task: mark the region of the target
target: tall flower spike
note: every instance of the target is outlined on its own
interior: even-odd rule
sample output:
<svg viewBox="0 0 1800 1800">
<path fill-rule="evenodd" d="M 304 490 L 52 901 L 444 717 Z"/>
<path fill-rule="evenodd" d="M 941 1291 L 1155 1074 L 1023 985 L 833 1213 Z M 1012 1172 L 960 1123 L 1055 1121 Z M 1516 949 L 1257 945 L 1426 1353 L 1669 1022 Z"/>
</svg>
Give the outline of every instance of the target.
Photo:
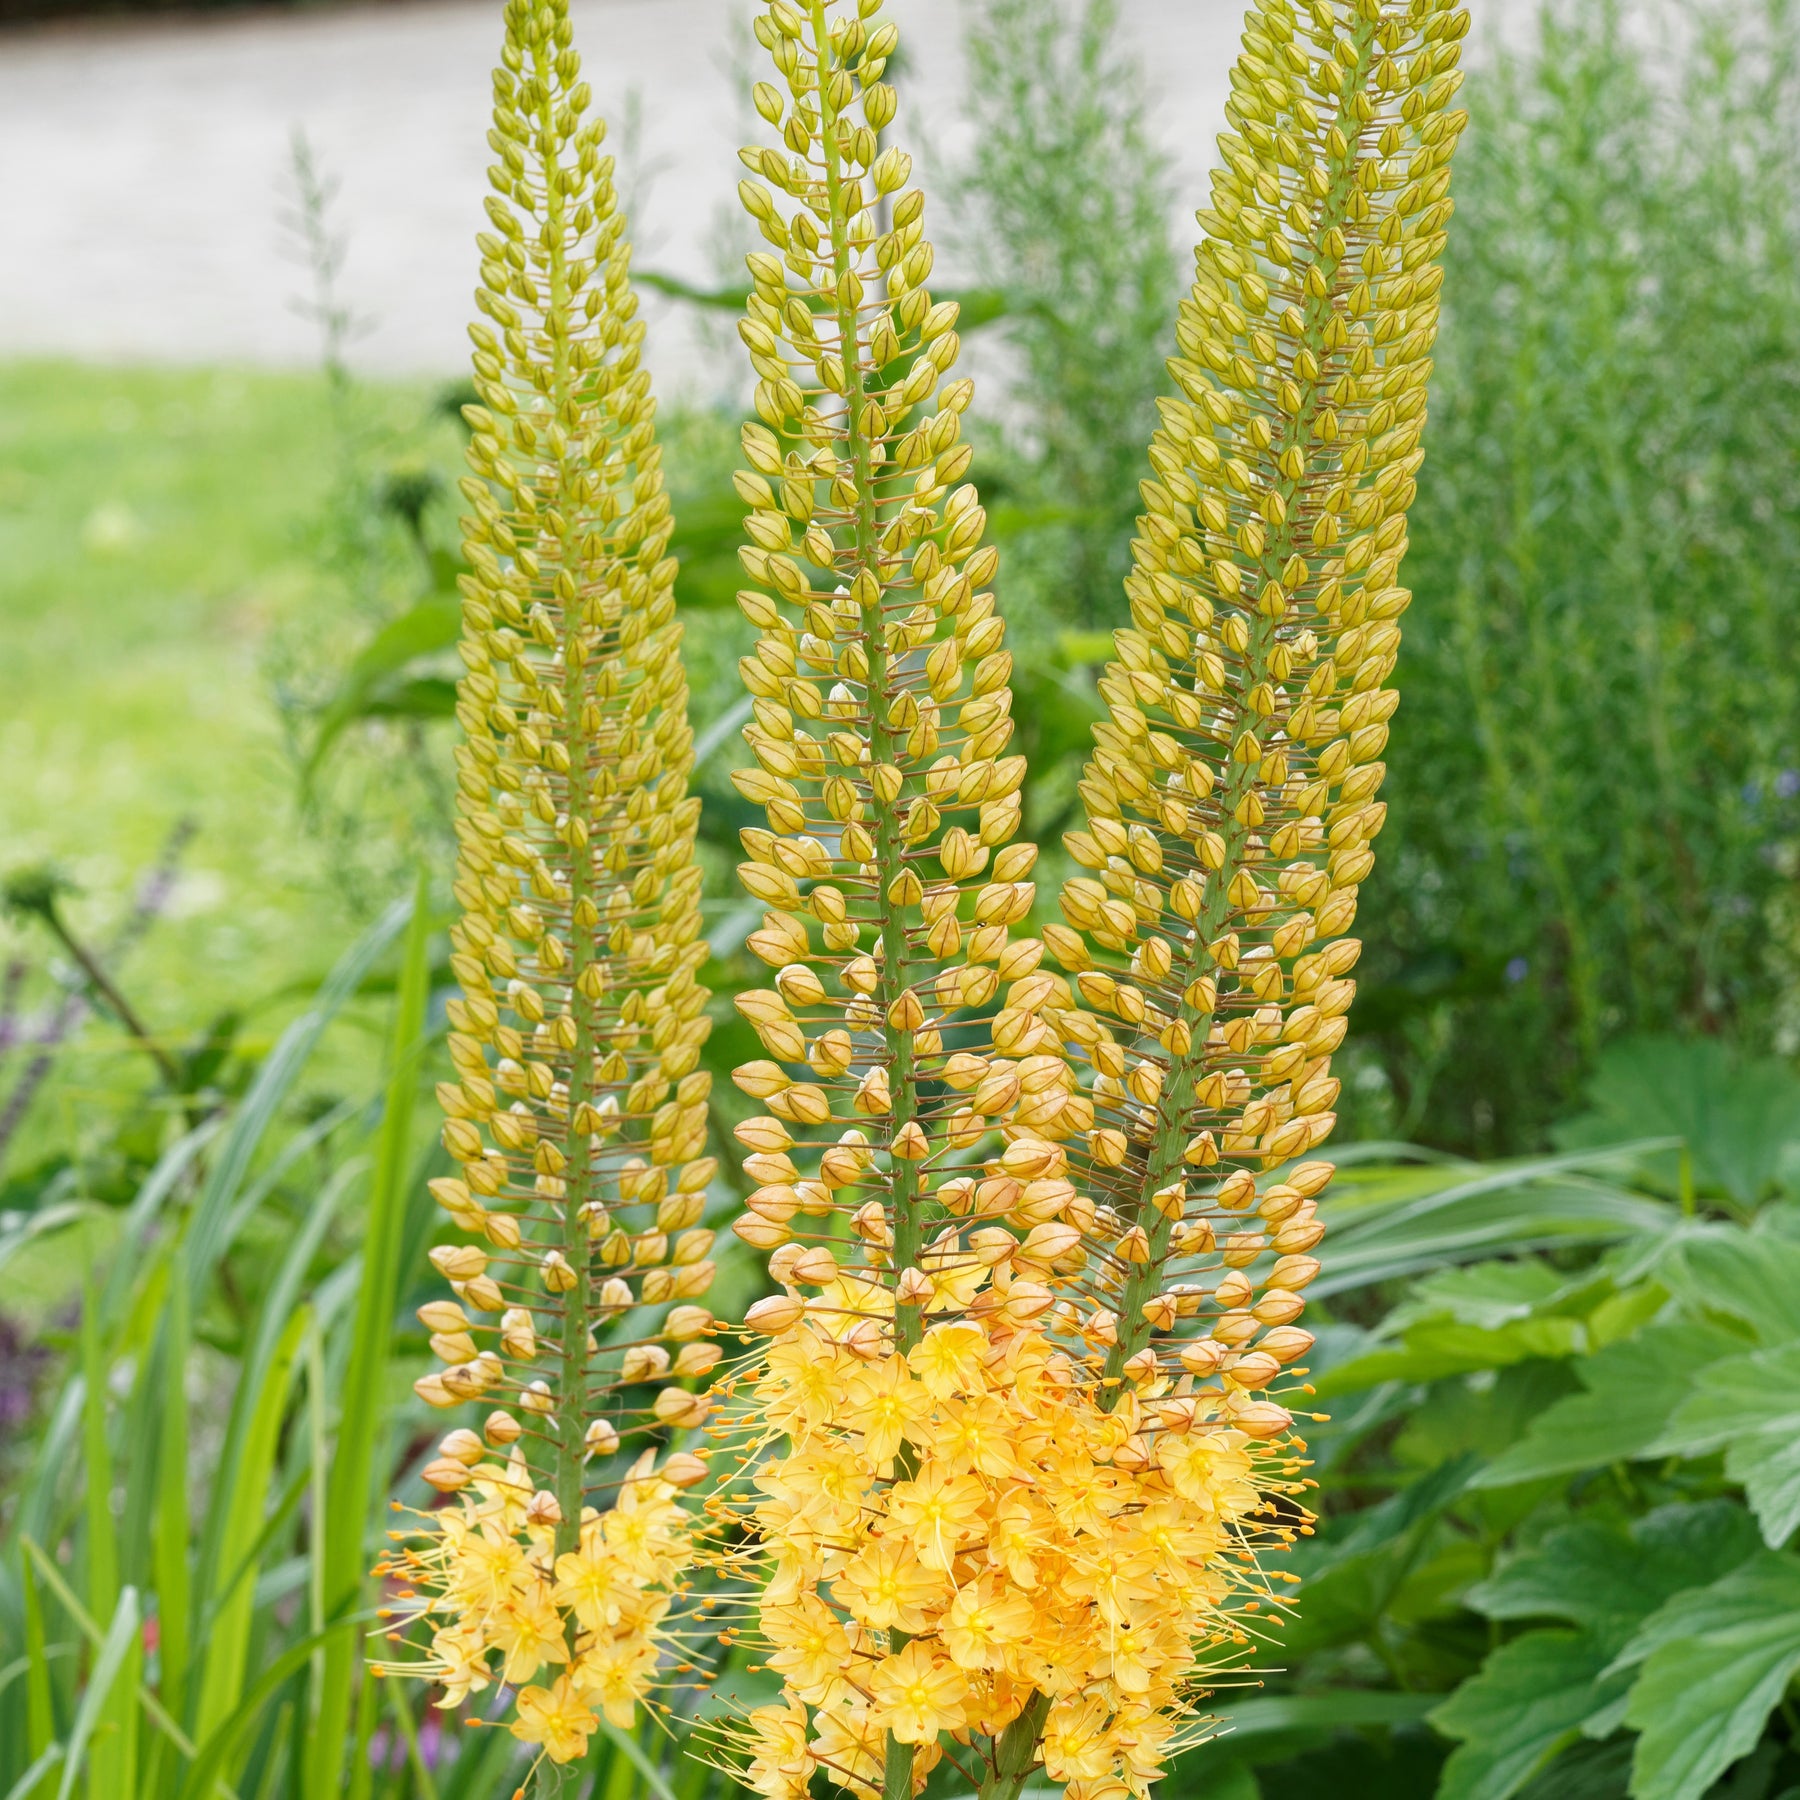
<svg viewBox="0 0 1800 1800">
<path fill-rule="evenodd" d="M 709 1077 L 695 1066 L 707 1029 L 693 844 L 699 801 L 686 793 L 692 741 L 668 546 L 672 531 L 611 160 L 572 46 L 566 0 L 509 0 L 490 142 L 496 152 L 477 303 L 493 324 L 471 326 L 479 406 L 472 406 L 461 655 L 457 904 L 452 963 L 464 997 L 449 1004 L 455 1082 L 442 1086 L 443 1140 L 462 1172 L 432 1183 L 435 1197 L 472 1241 L 431 1253 L 455 1293 L 420 1309 L 443 1369 L 416 1384 L 432 1406 L 488 1405 L 482 1431 L 452 1430 L 424 1477 L 461 1503 L 420 1516 L 388 1565 L 417 1591 L 416 1613 L 434 1631 L 426 1659 L 391 1666 L 442 1682 L 447 1706 L 497 1681 L 521 1689 L 512 1730 L 560 1763 L 580 1754 L 600 1712 L 624 1725 L 653 1679 L 665 1615 L 691 1555 L 689 1517 L 674 1495 L 705 1472 L 696 1456 L 620 1450 L 630 1437 L 699 1426 L 711 1404 L 697 1391 L 719 1358 L 703 1297 L 714 1270 L 701 1213 L 715 1161 L 705 1154 Z"/>
<path fill-rule="evenodd" d="M 998 565 L 975 488 L 957 484 L 973 455 L 959 435 L 974 384 L 945 379 L 959 356 L 955 303 L 932 304 L 921 192 L 906 188 L 911 159 L 878 143 L 896 100 L 880 77 L 899 33 L 875 20 L 881 0 L 774 2 L 755 28 L 788 80 L 792 109 L 771 84 L 757 84 L 755 102 L 794 153 L 747 148 L 742 160 L 797 204 L 788 213 L 760 181 L 741 183 L 743 202 L 781 254 L 755 253 L 743 336 L 760 379 L 737 487 L 751 510 L 742 562 L 757 587 L 738 598 L 763 637 L 740 666 L 756 712 L 744 735 L 760 766 L 736 777 L 741 792 L 764 806 L 770 829 L 744 832 L 743 885 L 772 908 L 749 946 L 777 972 L 773 988 L 736 1001 L 774 1059 L 739 1068 L 734 1079 L 775 1115 L 740 1128 L 753 1176 L 776 1187 L 753 1198 L 739 1235 L 766 1249 L 783 1281 L 804 1255 L 791 1223 L 800 1214 L 838 1238 L 861 1190 L 878 1196 L 881 1219 L 857 1214 L 875 1258 L 838 1298 L 872 1347 L 893 1327 L 901 1350 L 917 1341 L 926 1300 L 890 1270 L 916 1272 L 946 1153 L 978 1143 L 994 1118 L 1016 1118 L 1028 1085 L 1010 1063 L 992 1074 L 984 1050 L 1018 1058 L 1055 1041 L 1035 1012 L 1050 991 L 1073 1003 L 1064 982 L 1031 978 L 1043 946 L 1010 937 L 1033 903 L 1035 846 L 1017 843 L 1024 758 L 1003 755 L 1012 733 L 1009 657 L 988 583 Z M 1026 1111 L 1064 1136 L 1090 1118 L 1054 1056 Z M 815 1180 L 790 1193 L 792 1131 L 848 1125 Z M 964 1010 L 988 1006 L 1005 985 L 1009 1004 L 991 1029 Z"/>
<path fill-rule="evenodd" d="M 1258 0 L 1234 71 L 1223 154 L 1170 369 L 1186 399 L 1164 401 L 1128 590 L 1133 621 L 1101 686 L 1110 708 L 1082 787 L 1088 824 L 1066 842 L 1087 873 L 1068 881 L 1046 939 L 1092 1009 L 1114 1021 L 1095 1051 L 1097 1120 L 1076 1178 L 1104 1207 L 1083 1296 L 1066 1307 L 1068 1326 L 1107 1343 L 1106 1374 L 1135 1382 L 1224 1376 L 1223 1415 L 1258 1436 L 1285 1428 L 1283 1409 L 1255 1395 L 1312 1342 L 1295 1324 L 1323 1230 L 1314 1207 L 1331 1165 L 1302 1161 L 1278 1181 L 1267 1176 L 1317 1147 L 1334 1124 L 1330 1055 L 1343 1039 L 1359 945 L 1347 931 L 1384 817 L 1381 756 L 1399 695 L 1389 686 L 1409 591 L 1397 585 L 1425 418 L 1453 152 L 1467 115 L 1449 110 L 1468 13 L 1453 0 Z"/>
<path fill-rule="evenodd" d="M 930 255 L 907 240 L 918 202 L 903 197 L 885 234 L 843 192 L 847 157 L 888 183 L 873 135 L 892 109 L 876 82 L 892 31 L 821 5 L 774 0 L 758 25 L 793 99 L 761 87 L 757 104 L 803 163 L 764 149 L 745 160 L 799 203 L 791 216 L 754 183 L 745 198 L 802 288 L 765 255 L 746 333 L 762 379 L 758 410 L 802 447 L 751 429 L 752 573 L 778 594 L 744 601 L 767 634 L 745 674 L 763 700 L 748 786 L 771 810 L 744 878 L 775 905 L 757 945 L 782 973 L 743 1005 L 776 1060 L 738 1073 L 780 1115 L 746 1127 L 758 1189 L 742 1227 L 789 1290 L 751 1314 L 774 1338 L 750 1391 L 786 1452 L 757 1466 L 752 1516 L 773 1565 L 758 1620 L 787 1694 L 747 1720 L 745 1782 L 770 1800 L 800 1800 L 816 1770 L 860 1795 L 907 1800 L 944 1755 L 986 1800 L 1014 1800 L 1036 1766 L 1077 1800 L 1147 1792 L 1170 1753 L 1204 1734 L 1196 1702 L 1288 1600 L 1257 1561 L 1303 1523 L 1291 1415 L 1265 1391 L 1311 1341 L 1296 1327 L 1326 1165 L 1303 1164 L 1258 1194 L 1258 1180 L 1323 1137 L 1353 948 L 1344 941 L 1374 827 L 1405 534 L 1457 117 L 1444 113 L 1466 16 L 1440 1 L 1317 0 L 1302 23 L 1284 0 L 1250 14 L 1216 199 L 1174 370 L 1188 399 L 1167 405 L 1121 649 L 1073 851 L 1100 879 L 1077 878 L 1047 939 L 1082 991 L 1079 1005 L 1025 943 L 999 948 L 1014 983 L 990 1025 L 947 1012 L 996 994 L 940 966 L 961 947 L 959 842 L 946 833 L 935 889 L 908 858 L 979 752 L 920 771 L 939 726 L 926 703 L 957 657 L 906 583 L 934 598 L 935 467 L 911 503 L 892 476 L 942 446 L 902 417 L 891 463 L 874 458 L 881 430 L 936 379 L 907 371 L 909 297 Z M 872 1120 L 801 1177 L 791 1126 L 825 1127 L 846 1087 Z M 982 1167 L 947 1168 L 992 1122 L 1005 1146 Z M 1095 1068 L 1091 1092 L 1071 1091 L 1073 1045 Z M 1259 1200 L 1263 1232 L 1215 1230 Z M 793 547 L 803 558 L 849 591 L 816 595 Z M 837 960 L 813 952 L 808 911 Z"/>
<path fill-rule="evenodd" d="M 755 103 L 787 145 L 742 153 L 757 175 L 742 195 L 778 255 L 757 253 L 745 337 L 761 382 L 740 490 L 752 508 L 743 609 L 765 634 L 743 671 L 758 703 L 743 791 L 766 806 L 770 829 L 745 833 L 744 882 L 772 907 L 751 945 L 777 972 L 773 987 L 738 1001 L 771 1055 L 735 1076 L 770 1112 L 740 1128 L 758 1184 L 738 1234 L 766 1249 L 783 1292 L 749 1316 L 775 1340 L 746 1379 L 753 1435 L 787 1441 L 751 1466 L 756 1499 L 743 1509 L 770 1568 L 757 1604 L 758 1632 L 788 1692 L 736 1733 L 746 1783 L 775 1800 L 799 1800 L 815 1770 L 860 1794 L 907 1800 L 945 1754 L 986 1794 L 1012 1796 L 1042 1753 L 1056 1779 L 1079 1784 L 1118 1768 L 1141 1789 L 1177 1740 L 1166 1716 L 1205 1644 L 1236 1656 L 1225 1604 L 1235 1594 L 1275 1604 L 1253 1550 L 1284 1532 L 1257 1520 L 1265 1457 L 1242 1436 L 1191 1435 L 1169 1470 L 1142 1453 L 1135 1404 L 1113 1411 L 1047 1328 L 1058 1282 L 1078 1272 L 1095 1212 L 1067 1178 L 1068 1144 L 1094 1125 L 1063 1043 L 1101 1035 L 1034 942 L 1009 935 L 1030 908 L 1033 846 L 1016 844 L 1022 759 L 1006 757 L 1010 699 L 979 508 L 958 436 L 969 384 L 941 385 L 955 359 L 954 312 L 922 290 L 932 261 L 904 157 L 877 141 L 895 103 L 879 77 L 898 36 L 873 0 L 852 7 L 775 1 L 756 26 L 789 90 L 759 85 Z M 1179 1517 L 1183 1497 L 1205 1513 L 1196 1527 Z M 895 194 L 884 229 L 873 204 Z"/>
<path fill-rule="evenodd" d="M 738 1235 L 766 1250 L 785 1295 L 754 1308 L 751 1321 L 777 1337 L 754 1391 L 794 1428 L 768 1479 L 780 1496 L 826 1453 L 848 1457 L 834 1505 L 855 1538 L 864 1519 L 884 1517 L 896 1475 L 931 1475 L 919 1443 L 863 1433 L 859 1380 L 925 1401 L 910 1419 L 918 1438 L 933 1409 L 907 1370 L 933 1319 L 979 1314 L 1009 1328 L 1048 1310 L 1049 1291 L 1010 1264 L 1016 1246 L 1073 1200 L 1060 1143 L 1092 1124 L 1048 1015 L 1076 1007 L 1066 981 L 1038 970 L 1043 946 L 1011 935 L 1033 906 L 1035 846 L 1017 843 L 1024 758 L 1010 755 L 1010 661 L 988 583 L 997 567 L 960 433 L 973 384 L 947 378 L 957 359 L 956 305 L 931 302 L 923 194 L 907 187 L 911 159 L 879 143 L 896 101 L 881 77 L 899 36 L 874 0 L 775 0 L 754 24 L 787 89 L 758 83 L 754 102 L 786 146 L 745 149 L 741 196 L 773 249 L 749 257 L 753 288 L 741 332 L 760 380 L 738 488 L 750 511 L 742 609 L 764 635 L 741 666 L 757 715 L 744 734 L 760 766 L 738 776 L 740 791 L 765 807 L 769 829 L 745 831 L 744 885 L 771 908 L 749 944 L 778 974 L 737 1002 L 770 1054 L 735 1075 L 770 1111 L 740 1128 L 756 1188 Z M 936 1760 L 937 1717 L 972 1723 L 957 1671 L 919 1617 L 902 1629 L 874 1603 L 820 1597 L 855 1548 L 827 1548 L 821 1530 L 789 1531 L 780 1497 L 754 1517 L 777 1569 L 761 1605 L 764 1634 L 781 1646 L 820 1628 L 843 1655 L 830 1671 L 792 1685 L 794 1712 L 752 1721 L 745 1743 L 755 1782 L 797 1792 L 821 1762 L 864 1791 L 871 1780 L 905 1796 Z M 811 1423 L 776 1402 L 799 1357 L 824 1381 Z M 907 1698 L 917 1669 L 946 1690 L 937 1714 Z M 977 1672 L 987 1718 L 996 1682 Z M 943 1394 L 985 1384 L 977 1368 Z"/>
</svg>

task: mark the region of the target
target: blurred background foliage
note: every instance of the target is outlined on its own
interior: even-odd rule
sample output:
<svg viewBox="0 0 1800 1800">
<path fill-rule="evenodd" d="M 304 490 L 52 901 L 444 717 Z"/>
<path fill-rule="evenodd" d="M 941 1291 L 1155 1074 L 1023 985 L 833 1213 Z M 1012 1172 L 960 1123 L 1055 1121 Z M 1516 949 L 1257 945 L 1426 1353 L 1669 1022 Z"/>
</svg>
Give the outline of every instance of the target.
<svg viewBox="0 0 1800 1800">
<path fill-rule="evenodd" d="M 1412 586 L 1378 868 L 1367 894 L 1326 1272 L 1314 1286 L 1321 1529 L 1301 1550 L 1304 1604 L 1262 1687 L 1219 1696 L 1230 1733 L 1180 1763 L 1170 1793 L 1247 1800 L 1313 1783 L 1384 1800 L 1795 1800 L 1800 1794 L 1800 1452 L 1800 634 L 1800 195 L 1795 20 L 1785 0 L 1713 0 L 1668 13 L 1665 42 L 1603 0 L 1566 0 L 1522 49 L 1477 59 L 1408 583 Z M 356 1579 L 432 1434 L 407 1385 L 421 1366 L 440 1037 L 462 388 L 358 379 L 328 174 L 297 144 L 290 229 L 308 272 L 322 371 L 310 377 L 0 364 L 0 747 L 0 900 L 0 1797 L 474 1800 L 509 1791 L 521 1764 L 504 1734 L 441 1730 L 423 1696 L 361 1674 L 377 1596 Z M 1053 896 L 1109 641 L 1185 248 L 1112 0 L 970 0 L 964 149 L 931 167 L 984 397 L 977 472 L 1002 551 L 1029 812 Z M 734 410 L 664 405 L 700 766 L 718 1085 L 716 1223 L 738 1200 L 730 1066 L 755 1052 L 730 1006 L 757 913 L 736 887 L 740 689 Z M 693 1721 L 768 1679 L 728 1660 L 713 1698 L 684 1685 L 665 1719 L 601 1737 L 574 1793 L 693 1800 L 727 1785 L 684 1750 Z M 749 1300 L 757 1272 L 727 1250 L 720 1305 Z M 724 321 L 737 301 L 650 278 Z M 321 1746 L 312 1722 L 344 1704 L 350 1739 Z"/>
</svg>

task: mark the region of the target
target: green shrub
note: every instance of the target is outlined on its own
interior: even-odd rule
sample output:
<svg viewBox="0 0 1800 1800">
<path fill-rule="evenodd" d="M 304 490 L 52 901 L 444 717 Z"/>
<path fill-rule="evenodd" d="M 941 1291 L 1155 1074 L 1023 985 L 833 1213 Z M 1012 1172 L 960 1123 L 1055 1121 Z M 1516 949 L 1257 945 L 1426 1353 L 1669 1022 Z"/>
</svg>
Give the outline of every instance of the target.
<svg viewBox="0 0 1800 1800">
<path fill-rule="evenodd" d="M 1439 1142 L 1504 1149 L 1538 1143 L 1604 1042 L 1625 1031 L 1680 1027 L 1794 1048 L 1791 891 L 1800 841 L 1800 659 L 1790 615 L 1800 564 L 1800 216 L 1796 214 L 1795 25 L 1787 7 L 1756 1 L 1683 15 L 1692 37 L 1673 78 L 1602 0 L 1544 20 L 1536 48 L 1473 81 L 1425 466 L 1405 576 L 1413 589 L 1393 746 L 1392 817 L 1363 921 L 1372 938 L 1356 1030 L 1375 1041 L 1400 1093 L 1405 1127 Z"/>
<path fill-rule="evenodd" d="M 962 251 L 976 279 L 1005 299 L 1001 332 L 1012 355 L 1008 426 L 988 488 L 996 501 L 994 529 L 1008 539 L 1007 603 L 1026 628 L 1123 623 L 1122 581 L 1157 394 L 1173 390 L 1163 369 L 1181 276 L 1167 228 L 1173 200 L 1166 160 L 1150 143 L 1139 68 L 1116 44 L 1117 0 L 1086 0 L 1076 9 L 1052 0 L 986 0 L 970 17 L 967 122 L 975 134 L 969 161 L 949 190 Z"/>
</svg>

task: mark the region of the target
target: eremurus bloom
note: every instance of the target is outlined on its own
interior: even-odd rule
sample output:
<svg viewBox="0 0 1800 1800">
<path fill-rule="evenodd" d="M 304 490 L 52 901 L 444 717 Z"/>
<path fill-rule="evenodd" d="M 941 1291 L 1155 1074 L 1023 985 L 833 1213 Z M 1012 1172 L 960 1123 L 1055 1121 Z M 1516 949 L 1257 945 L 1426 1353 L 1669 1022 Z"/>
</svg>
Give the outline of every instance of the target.
<svg viewBox="0 0 1800 1800">
<path fill-rule="evenodd" d="M 929 301 L 932 256 L 906 158 L 880 141 L 895 104 L 882 75 L 897 38 L 876 0 L 772 0 L 755 27 L 782 80 L 754 96 L 782 145 L 745 150 L 744 201 L 765 235 L 742 332 L 760 381 L 739 489 L 751 508 L 744 611 L 764 633 L 743 671 L 757 703 L 743 790 L 767 808 L 768 830 L 745 833 L 744 883 L 772 908 L 751 945 L 778 973 L 738 1003 L 770 1054 L 736 1076 L 769 1110 L 740 1129 L 756 1189 L 740 1227 L 785 1290 L 750 1315 L 771 1340 L 739 1390 L 758 1459 L 736 1514 L 757 1534 L 766 1578 L 755 1627 L 787 1692 L 736 1732 L 748 1783 L 771 1800 L 798 1800 L 817 1771 L 858 1792 L 905 1800 L 945 1756 L 981 1794 L 1012 1800 L 1037 1766 L 1081 1800 L 1146 1790 L 1171 1751 L 1204 1734 L 1197 1701 L 1286 1600 L 1257 1558 L 1303 1529 L 1301 1443 L 1271 1386 L 1312 1341 L 1298 1326 L 1328 1164 L 1299 1161 L 1326 1136 L 1356 944 L 1345 937 L 1376 830 L 1405 533 L 1435 318 L 1463 12 L 1447 0 L 1267 0 L 1249 16 L 1214 195 L 1157 440 L 1123 632 L 1071 852 L 1085 866 L 1041 940 L 1013 935 L 1032 909 L 1033 847 L 1015 842 L 1022 763 L 1009 757 L 1009 670 L 961 423 L 954 307 Z"/>
<path fill-rule="evenodd" d="M 497 1683 L 519 1690 L 511 1729 L 560 1764 L 581 1754 L 600 1714 L 623 1725 L 654 1682 L 673 1598 L 693 1557 L 691 1518 L 676 1495 L 705 1473 L 695 1455 L 642 1449 L 642 1438 L 700 1426 L 711 1406 L 701 1389 L 720 1356 L 703 1304 L 714 1268 L 702 1212 L 715 1161 L 706 1155 L 708 1076 L 696 1066 L 707 1027 L 693 842 L 699 802 L 686 794 L 692 742 L 668 547 L 672 529 L 612 167 L 580 73 L 564 0 L 509 0 L 490 142 L 496 153 L 477 302 L 492 324 L 471 327 L 479 405 L 471 407 L 461 654 L 457 900 L 451 963 L 463 995 L 449 1004 L 454 1082 L 441 1087 L 444 1143 L 460 1170 L 432 1190 L 468 1240 L 431 1253 L 455 1293 L 420 1309 L 442 1368 L 416 1385 L 434 1407 L 484 1406 L 479 1427 L 452 1430 L 424 1477 L 450 1499 L 400 1532 L 384 1571 L 410 1587 L 400 1607 L 430 1630 L 424 1655 L 388 1667 L 442 1683 L 444 1705 Z"/>
</svg>

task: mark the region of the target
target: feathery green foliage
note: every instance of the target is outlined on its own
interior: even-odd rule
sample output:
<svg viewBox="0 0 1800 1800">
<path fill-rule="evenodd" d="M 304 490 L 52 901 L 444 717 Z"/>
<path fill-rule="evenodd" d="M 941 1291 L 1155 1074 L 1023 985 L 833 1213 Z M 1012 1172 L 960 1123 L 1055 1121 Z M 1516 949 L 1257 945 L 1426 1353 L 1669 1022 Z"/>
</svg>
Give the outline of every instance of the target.
<svg viewBox="0 0 1800 1800">
<path fill-rule="evenodd" d="M 1668 26 L 1687 47 L 1671 69 L 1604 0 L 1545 14 L 1536 46 L 1501 62 L 1476 88 L 1446 279 L 1447 308 L 1408 577 L 1419 592 L 1399 675 L 1409 697 L 1395 722 L 1394 759 L 1424 775 L 1395 790 L 1387 857 L 1371 889 L 1364 1006 L 1358 1012 L 1398 1090 L 1402 1129 L 1466 1148 L 1530 1149 L 1612 1036 L 1682 1027 L 1791 1051 L 1800 1043 L 1794 877 L 1800 870 L 1800 662 L 1790 616 L 1800 554 L 1800 217 L 1794 185 L 1800 25 L 1785 5 L 1676 9 Z"/>
<path fill-rule="evenodd" d="M 1118 44 L 1118 0 L 1087 0 L 1073 13 L 1058 0 L 991 0 L 973 11 L 966 42 L 971 149 L 946 194 L 955 222 L 952 244 L 978 281 L 1004 298 L 1005 312 L 997 330 L 1016 361 L 1003 385 L 1007 426 L 989 478 L 996 530 L 1007 546 L 1007 603 L 1018 628 L 1103 624 L 1116 615 L 1132 520 L 1138 509 L 1142 448 L 1155 426 L 1154 397 L 1170 388 L 1164 362 L 1179 273 L 1168 230 L 1173 198 L 1167 161 L 1151 140 L 1139 70 Z"/>
</svg>

